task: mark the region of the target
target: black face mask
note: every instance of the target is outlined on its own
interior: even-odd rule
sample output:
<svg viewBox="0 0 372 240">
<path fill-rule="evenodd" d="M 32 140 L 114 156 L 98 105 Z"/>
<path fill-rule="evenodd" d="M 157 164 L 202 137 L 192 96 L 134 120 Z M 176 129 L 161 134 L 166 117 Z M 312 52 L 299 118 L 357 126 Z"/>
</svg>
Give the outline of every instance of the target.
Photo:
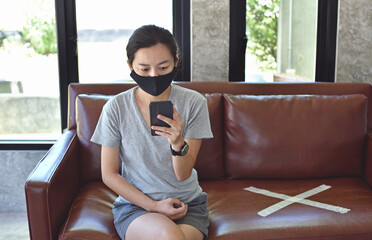
<svg viewBox="0 0 372 240">
<path fill-rule="evenodd" d="M 173 71 L 167 74 L 159 76 L 151 77 L 146 77 L 138 75 L 133 69 L 130 75 L 133 79 L 143 91 L 153 96 L 157 96 L 164 92 L 170 85 L 176 74 L 178 70 L 175 66 L 173 70 Z"/>
</svg>

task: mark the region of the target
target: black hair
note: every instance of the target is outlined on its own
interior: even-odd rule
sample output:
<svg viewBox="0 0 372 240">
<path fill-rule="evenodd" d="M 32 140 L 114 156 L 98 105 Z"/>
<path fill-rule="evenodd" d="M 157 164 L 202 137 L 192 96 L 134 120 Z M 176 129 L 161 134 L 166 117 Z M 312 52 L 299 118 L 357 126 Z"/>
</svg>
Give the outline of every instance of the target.
<svg viewBox="0 0 372 240">
<path fill-rule="evenodd" d="M 180 53 L 179 48 L 177 42 L 174 37 L 167 29 L 153 25 L 145 25 L 135 30 L 131 36 L 126 47 L 128 62 L 131 67 L 134 59 L 134 55 L 139 49 L 144 48 L 148 48 L 153 46 L 159 43 L 166 45 L 169 49 L 172 56 L 175 62 L 180 58 Z"/>
</svg>

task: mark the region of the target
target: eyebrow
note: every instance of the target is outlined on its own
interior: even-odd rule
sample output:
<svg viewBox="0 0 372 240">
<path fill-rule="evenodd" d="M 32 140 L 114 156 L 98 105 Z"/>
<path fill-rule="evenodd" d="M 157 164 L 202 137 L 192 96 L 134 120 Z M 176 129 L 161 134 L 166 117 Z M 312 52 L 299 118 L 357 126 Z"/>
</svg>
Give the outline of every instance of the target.
<svg viewBox="0 0 372 240">
<path fill-rule="evenodd" d="M 163 61 L 157 64 L 158 65 L 162 65 L 162 64 L 170 62 L 169 60 L 164 60 L 166 61 Z M 137 65 L 144 66 L 151 66 L 148 64 L 140 63 Z"/>
</svg>

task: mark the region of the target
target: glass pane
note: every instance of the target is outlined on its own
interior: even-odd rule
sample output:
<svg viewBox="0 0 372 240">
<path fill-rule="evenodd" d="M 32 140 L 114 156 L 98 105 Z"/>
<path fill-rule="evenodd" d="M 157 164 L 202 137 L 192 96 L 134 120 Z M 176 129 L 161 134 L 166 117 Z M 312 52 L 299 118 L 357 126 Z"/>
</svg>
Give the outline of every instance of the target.
<svg viewBox="0 0 372 240">
<path fill-rule="evenodd" d="M 57 139 L 61 133 L 61 124 L 59 94 L 59 82 L 54 2 L 49 0 L 14 0 L 1 3 L 0 11 L 0 140 L 18 140 L 33 139 L 46 140 Z"/>
<path fill-rule="evenodd" d="M 127 41 L 134 30 L 142 25 L 153 24 L 164 27 L 172 32 L 172 0 L 164 0 L 160 1 L 148 0 L 108 0 L 104 1 L 100 0 L 76 0 L 76 12 L 78 39 L 79 82 L 107 82 L 130 81 L 130 71 L 127 64 L 126 49 Z"/>
<path fill-rule="evenodd" d="M 248 41 L 246 53 L 246 81 L 255 82 L 310 82 L 315 81 L 315 73 L 317 26 L 317 0 L 247 0 L 247 31 Z"/>
</svg>

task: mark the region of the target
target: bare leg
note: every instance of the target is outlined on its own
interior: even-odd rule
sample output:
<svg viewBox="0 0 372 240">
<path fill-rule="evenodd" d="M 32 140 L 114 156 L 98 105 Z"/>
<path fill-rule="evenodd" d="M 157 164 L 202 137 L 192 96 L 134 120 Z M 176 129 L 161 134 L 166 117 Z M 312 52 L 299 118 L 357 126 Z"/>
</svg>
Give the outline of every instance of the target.
<svg viewBox="0 0 372 240">
<path fill-rule="evenodd" d="M 129 226 L 126 233 L 125 240 L 140 240 L 142 239 L 147 240 L 151 239 L 164 240 L 185 240 L 186 238 L 183 232 L 179 226 L 175 224 L 172 220 L 165 216 L 161 214 L 155 213 L 149 213 L 141 216 L 134 220 Z"/>
<path fill-rule="evenodd" d="M 202 240 L 204 237 L 204 235 L 196 228 L 190 225 L 184 224 L 178 224 L 179 227 L 186 237 L 187 240 Z"/>
</svg>

